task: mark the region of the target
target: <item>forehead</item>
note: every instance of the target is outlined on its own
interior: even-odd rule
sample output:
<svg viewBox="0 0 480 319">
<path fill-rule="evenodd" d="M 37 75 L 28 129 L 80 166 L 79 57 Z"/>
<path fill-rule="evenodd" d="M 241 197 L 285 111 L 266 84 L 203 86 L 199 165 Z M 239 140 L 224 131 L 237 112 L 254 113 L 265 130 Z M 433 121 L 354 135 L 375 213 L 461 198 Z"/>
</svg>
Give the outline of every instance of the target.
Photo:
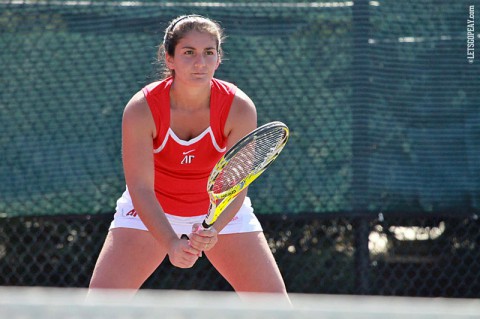
<svg viewBox="0 0 480 319">
<path fill-rule="evenodd" d="M 191 30 L 184 35 L 178 42 L 177 47 L 217 47 L 217 41 L 216 36 L 211 34 L 207 32 L 200 32 L 196 30 Z"/>
</svg>

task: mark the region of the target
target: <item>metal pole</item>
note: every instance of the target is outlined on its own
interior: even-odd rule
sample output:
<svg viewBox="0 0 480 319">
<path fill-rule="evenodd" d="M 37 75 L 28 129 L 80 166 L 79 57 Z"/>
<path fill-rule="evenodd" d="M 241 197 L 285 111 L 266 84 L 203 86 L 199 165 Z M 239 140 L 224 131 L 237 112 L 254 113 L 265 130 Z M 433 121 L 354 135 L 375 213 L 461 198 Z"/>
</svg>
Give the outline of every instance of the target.
<svg viewBox="0 0 480 319">
<path fill-rule="evenodd" d="M 370 31 L 369 12 L 369 0 L 355 0 L 352 9 L 353 21 L 353 60 L 352 71 L 353 79 L 352 114 L 352 132 L 353 136 L 352 157 L 352 190 L 353 194 L 352 199 L 353 212 L 362 215 L 368 211 L 368 175 L 370 144 L 369 139 L 369 117 L 370 113 L 369 106 L 370 90 L 369 65 L 370 61 L 369 48 L 369 35 Z M 369 225 L 367 217 L 359 217 L 354 224 L 355 228 L 355 261 L 356 285 L 359 294 L 368 294 L 370 285 L 369 280 L 369 252 L 368 247 Z"/>
</svg>

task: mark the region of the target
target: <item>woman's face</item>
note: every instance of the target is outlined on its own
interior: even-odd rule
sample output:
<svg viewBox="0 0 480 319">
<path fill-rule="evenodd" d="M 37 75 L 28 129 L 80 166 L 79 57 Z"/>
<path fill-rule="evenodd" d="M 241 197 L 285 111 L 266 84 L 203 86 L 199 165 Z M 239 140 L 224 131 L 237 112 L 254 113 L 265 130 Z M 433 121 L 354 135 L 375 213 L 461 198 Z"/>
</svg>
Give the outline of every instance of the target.
<svg viewBox="0 0 480 319">
<path fill-rule="evenodd" d="M 209 84 L 214 74 L 220 63 L 220 58 L 217 49 L 217 43 L 215 37 L 207 33 L 202 33 L 194 30 L 187 33 L 184 37 L 180 39 L 175 48 L 175 57 L 166 55 L 166 61 L 168 68 L 175 71 L 175 80 L 186 82 L 193 84 L 198 83 Z"/>
</svg>

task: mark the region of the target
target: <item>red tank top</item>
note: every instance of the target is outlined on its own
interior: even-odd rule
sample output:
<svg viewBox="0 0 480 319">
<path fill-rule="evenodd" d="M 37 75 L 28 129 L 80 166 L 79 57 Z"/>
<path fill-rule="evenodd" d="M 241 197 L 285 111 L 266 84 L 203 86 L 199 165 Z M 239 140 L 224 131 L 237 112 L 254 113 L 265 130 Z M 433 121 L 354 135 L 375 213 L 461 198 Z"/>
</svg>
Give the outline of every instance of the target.
<svg viewBox="0 0 480 319">
<path fill-rule="evenodd" d="M 211 85 L 210 108 L 210 125 L 203 133 L 192 139 L 187 141 L 179 139 L 170 127 L 170 102 L 169 93 L 172 82 L 172 77 L 163 81 L 151 83 L 142 89 L 156 125 L 157 135 L 153 141 L 154 155 L 155 179 L 154 185 L 157 199 L 166 213 L 179 216 L 196 216 L 206 214 L 209 206 L 209 199 L 206 189 L 207 181 L 211 171 L 216 163 L 226 151 L 226 138 L 224 134 L 224 128 L 237 87 L 230 83 L 213 79 Z"/>
</svg>

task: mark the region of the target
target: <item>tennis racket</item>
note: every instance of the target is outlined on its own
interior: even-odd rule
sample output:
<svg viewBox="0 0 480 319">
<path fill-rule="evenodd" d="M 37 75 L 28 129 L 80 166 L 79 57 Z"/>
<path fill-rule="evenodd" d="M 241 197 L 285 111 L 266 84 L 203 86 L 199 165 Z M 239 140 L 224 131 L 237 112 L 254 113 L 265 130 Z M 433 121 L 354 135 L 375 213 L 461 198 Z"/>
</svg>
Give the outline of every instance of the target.
<svg viewBox="0 0 480 319">
<path fill-rule="evenodd" d="M 224 155 L 217 163 L 214 167 L 209 177 L 207 185 L 207 190 L 210 200 L 210 204 L 208 213 L 202 224 L 203 229 L 207 229 L 211 227 L 222 213 L 241 191 L 248 187 L 251 183 L 261 175 L 278 156 L 286 144 L 289 136 L 289 129 L 284 123 L 276 121 L 266 124 L 256 129 L 241 139 L 228 151 Z M 188 238 L 185 234 L 181 237 Z"/>
</svg>

